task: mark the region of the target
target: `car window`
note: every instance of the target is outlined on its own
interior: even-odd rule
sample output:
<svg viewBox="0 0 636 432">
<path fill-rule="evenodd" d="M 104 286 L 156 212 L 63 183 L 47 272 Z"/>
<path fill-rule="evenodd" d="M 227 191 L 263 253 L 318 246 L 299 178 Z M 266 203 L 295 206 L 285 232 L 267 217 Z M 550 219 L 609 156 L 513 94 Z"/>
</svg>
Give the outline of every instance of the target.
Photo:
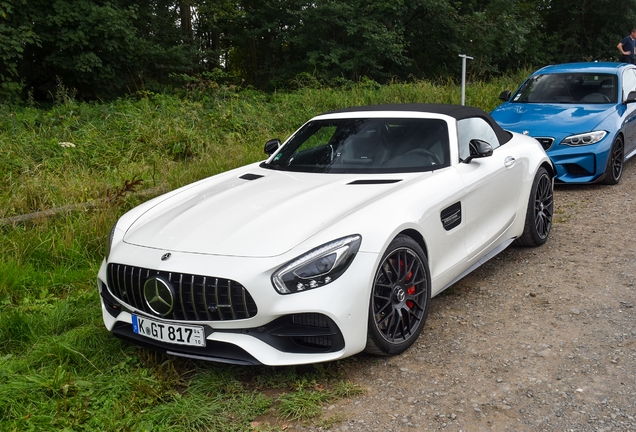
<svg viewBox="0 0 636 432">
<path fill-rule="evenodd" d="M 552 103 L 561 104 L 565 103 L 588 104 L 616 103 L 618 98 L 617 85 L 617 75 L 613 74 L 593 73 L 556 73 L 552 74 L 544 74 L 531 76 L 521 87 L 512 99 L 512 103 Z"/>
<path fill-rule="evenodd" d="M 465 160 L 470 155 L 469 144 L 472 139 L 478 139 L 489 143 L 492 147 L 494 149 L 500 146 L 499 141 L 493 129 L 484 119 L 476 117 L 463 119 L 457 122 L 459 151 L 460 160 Z"/>
<path fill-rule="evenodd" d="M 636 70 L 632 69 L 626 69 L 623 74 L 623 87 L 622 85 L 623 100 L 625 100 L 631 91 L 636 91 Z"/>
<path fill-rule="evenodd" d="M 380 173 L 428 171 L 450 166 L 448 130 L 446 121 L 438 119 L 394 118 L 355 118 L 351 119 L 315 120 L 303 126 L 280 150 L 269 163 L 262 164 L 266 168 L 290 171 L 338 173 Z"/>
</svg>

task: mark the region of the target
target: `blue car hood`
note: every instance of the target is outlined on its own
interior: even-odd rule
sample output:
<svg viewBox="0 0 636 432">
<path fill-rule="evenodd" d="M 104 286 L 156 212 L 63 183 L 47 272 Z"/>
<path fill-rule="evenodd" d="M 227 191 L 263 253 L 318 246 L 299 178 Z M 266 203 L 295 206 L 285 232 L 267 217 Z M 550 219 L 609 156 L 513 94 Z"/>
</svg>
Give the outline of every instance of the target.
<svg viewBox="0 0 636 432">
<path fill-rule="evenodd" d="M 492 116 L 502 128 L 515 132 L 522 133 L 526 131 L 532 136 L 537 136 L 537 134 L 554 133 L 575 134 L 588 132 L 594 130 L 597 125 L 615 111 L 617 107 L 606 105 L 533 104 L 523 103 L 504 103 L 495 109 L 491 114 Z"/>
</svg>

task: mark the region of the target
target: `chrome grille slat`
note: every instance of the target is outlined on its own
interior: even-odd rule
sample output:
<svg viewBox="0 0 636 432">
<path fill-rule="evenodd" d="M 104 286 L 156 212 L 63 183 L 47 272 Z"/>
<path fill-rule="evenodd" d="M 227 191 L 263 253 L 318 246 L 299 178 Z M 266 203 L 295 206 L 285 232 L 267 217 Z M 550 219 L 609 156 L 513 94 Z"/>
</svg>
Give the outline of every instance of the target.
<svg viewBox="0 0 636 432">
<path fill-rule="evenodd" d="M 172 285 L 175 295 L 173 311 L 168 315 L 161 318 L 173 320 L 208 321 L 233 320 L 251 318 L 257 314 L 257 307 L 248 290 L 236 281 L 200 275 L 175 273 L 111 263 L 107 268 L 108 287 L 111 293 L 118 299 L 132 308 L 147 313 L 152 313 L 145 302 L 143 290 L 144 285 L 149 278 L 155 276 L 160 276 L 168 280 Z"/>
<path fill-rule="evenodd" d="M 242 286 L 241 292 L 244 309 L 244 311 L 247 317 L 250 317 L 249 312 L 247 308 L 246 299 L 246 291 Z"/>
<path fill-rule="evenodd" d="M 136 291 L 134 288 L 134 268 L 131 269 L 130 278 L 130 286 L 132 297 L 133 302 L 135 306 L 135 307 L 139 308 L 139 305 L 137 301 Z M 141 301 L 141 296 L 140 299 Z"/>
<path fill-rule="evenodd" d="M 141 268 L 139 268 L 138 279 L 138 288 L 141 295 L 142 293 L 141 300 L 141 308 L 145 310 L 146 308 L 145 302 L 143 298 L 143 286 L 141 282 L 142 279 L 141 279 L 143 271 L 143 269 Z"/>
<path fill-rule="evenodd" d="M 232 301 L 231 284 L 231 282 L 229 282 L 228 285 L 228 294 L 227 292 L 228 297 L 229 305 L 232 317 L 232 319 L 236 319 L 236 317 Z"/>
<path fill-rule="evenodd" d="M 222 313 L 220 309 L 219 311 L 219 307 L 218 288 L 218 277 L 215 281 L 215 303 L 217 308 L 217 312 L 219 316 L 219 319 L 222 320 L 224 319 Z"/>
<path fill-rule="evenodd" d="M 183 274 L 181 274 L 179 278 L 179 294 L 181 305 L 181 309 L 183 314 L 183 318 L 187 320 L 189 318 L 188 317 L 185 310 L 185 305 L 183 297 Z"/>
<path fill-rule="evenodd" d="M 202 287 L 203 301 L 206 314 L 208 320 L 211 320 L 210 312 L 208 307 L 207 298 L 206 293 L 207 295 L 206 285 L 207 281 L 207 277 L 204 276 L 203 279 Z"/>
<path fill-rule="evenodd" d="M 191 296 L 192 308 L 194 312 L 196 322 L 200 320 L 199 315 L 197 311 L 197 304 L 195 296 L 195 277 L 193 274 L 191 277 L 190 290 Z"/>
</svg>

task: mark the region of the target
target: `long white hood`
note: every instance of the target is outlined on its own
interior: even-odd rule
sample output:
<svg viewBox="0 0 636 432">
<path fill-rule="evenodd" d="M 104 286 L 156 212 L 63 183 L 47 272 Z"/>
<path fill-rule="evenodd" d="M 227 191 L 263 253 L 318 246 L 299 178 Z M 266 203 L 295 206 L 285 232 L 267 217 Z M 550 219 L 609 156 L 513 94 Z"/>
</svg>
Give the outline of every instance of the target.
<svg viewBox="0 0 636 432">
<path fill-rule="evenodd" d="M 253 167 L 250 171 L 238 170 L 219 176 L 212 177 L 183 190 L 157 204 L 144 213 L 126 230 L 124 241 L 129 244 L 172 251 L 207 254 L 252 257 L 269 257 L 283 254 L 321 230 L 405 183 L 401 181 L 392 184 L 362 185 L 349 184 L 357 179 L 370 177 L 342 174 L 313 174 L 270 171 Z M 246 172 L 263 176 L 253 180 L 240 178 Z M 403 175 L 396 174 L 389 177 L 397 180 L 403 179 Z M 387 179 L 387 174 L 377 177 Z"/>
</svg>

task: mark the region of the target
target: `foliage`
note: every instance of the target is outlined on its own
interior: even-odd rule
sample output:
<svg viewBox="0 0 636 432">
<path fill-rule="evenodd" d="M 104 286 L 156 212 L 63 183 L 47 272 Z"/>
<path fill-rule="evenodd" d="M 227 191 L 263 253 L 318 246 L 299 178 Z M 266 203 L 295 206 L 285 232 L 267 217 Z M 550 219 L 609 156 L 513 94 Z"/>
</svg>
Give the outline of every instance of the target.
<svg viewBox="0 0 636 432">
<path fill-rule="evenodd" d="M 53 102 L 59 80 L 75 92 L 78 100 L 111 100 L 136 92 L 169 93 L 172 88 L 225 86 L 230 85 L 271 91 L 295 87 L 299 76 L 309 76 L 325 84 L 337 86 L 369 80 L 382 84 L 395 80 L 437 80 L 458 79 L 461 68 L 460 53 L 474 57 L 468 64 L 469 72 L 476 77 L 499 76 L 522 67 L 535 68 L 546 64 L 574 61 L 618 59 L 617 43 L 630 31 L 636 21 L 636 0 L 562 0 L 393 0 L 319 0 L 311 2 L 299 0 L 82 0 L 0 0 L 0 103 L 15 103 L 21 101 Z"/>
</svg>

